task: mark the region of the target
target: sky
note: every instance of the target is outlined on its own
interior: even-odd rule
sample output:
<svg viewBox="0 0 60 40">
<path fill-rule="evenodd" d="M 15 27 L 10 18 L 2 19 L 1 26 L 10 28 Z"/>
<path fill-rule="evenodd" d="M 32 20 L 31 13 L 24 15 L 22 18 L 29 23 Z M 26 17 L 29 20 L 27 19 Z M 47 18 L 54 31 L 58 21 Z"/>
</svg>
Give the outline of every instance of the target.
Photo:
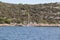
<svg viewBox="0 0 60 40">
<path fill-rule="evenodd" d="M 25 4 L 36 4 L 45 3 L 56 2 L 60 2 L 60 0 L 0 0 L 0 1 L 8 3 L 20 4 L 18 3 Z"/>
</svg>

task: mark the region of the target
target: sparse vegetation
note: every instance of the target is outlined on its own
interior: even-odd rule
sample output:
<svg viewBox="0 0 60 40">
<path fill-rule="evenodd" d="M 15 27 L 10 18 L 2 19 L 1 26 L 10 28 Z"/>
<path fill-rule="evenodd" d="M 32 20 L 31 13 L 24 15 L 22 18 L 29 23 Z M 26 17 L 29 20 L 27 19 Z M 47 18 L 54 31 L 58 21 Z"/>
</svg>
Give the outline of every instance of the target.
<svg viewBox="0 0 60 40">
<path fill-rule="evenodd" d="M 55 23 L 53 24 L 59 23 L 60 25 L 60 4 L 56 3 L 40 4 L 33 5 L 23 4 L 25 5 L 21 4 L 12 4 L 0 2 L 0 23 L 23 23 L 23 22 L 28 20 L 28 14 L 31 16 L 30 19 L 31 22 L 42 23 L 50 23 L 48 24 Z"/>
</svg>

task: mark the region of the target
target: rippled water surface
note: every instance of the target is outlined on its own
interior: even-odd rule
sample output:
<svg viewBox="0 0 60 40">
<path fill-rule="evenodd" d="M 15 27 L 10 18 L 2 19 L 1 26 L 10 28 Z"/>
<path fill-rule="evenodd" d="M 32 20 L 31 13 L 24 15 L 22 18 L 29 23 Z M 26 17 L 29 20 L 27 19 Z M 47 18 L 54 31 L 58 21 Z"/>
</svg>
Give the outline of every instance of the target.
<svg viewBox="0 0 60 40">
<path fill-rule="evenodd" d="M 0 27 L 0 40 L 60 40 L 60 27 L 20 27 L 17 26 L 13 27 Z"/>
</svg>

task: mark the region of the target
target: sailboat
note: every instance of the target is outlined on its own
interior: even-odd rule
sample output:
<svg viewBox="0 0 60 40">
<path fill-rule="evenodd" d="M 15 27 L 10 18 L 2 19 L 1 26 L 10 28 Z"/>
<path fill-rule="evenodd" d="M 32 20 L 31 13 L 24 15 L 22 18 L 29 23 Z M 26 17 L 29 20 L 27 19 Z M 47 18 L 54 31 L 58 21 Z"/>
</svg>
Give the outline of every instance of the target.
<svg viewBox="0 0 60 40">
<path fill-rule="evenodd" d="M 27 15 L 28 17 L 27 24 L 21 26 L 26 26 L 24 27 L 28 26 L 26 27 L 33 26 L 38 26 L 38 24 L 31 22 L 31 17 L 29 13 L 29 11 Z"/>
<path fill-rule="evenodd" d="M 30 26 L 30 14 L 28 12 L 28 19 L 27 23 L 28 21 L 27 26 Z"/>
<path fill-rule="evenodd" d="M 28 14 L 28 22 L 26 26 L 41 26 L 35 22 L 33 22 L 35 23 L 31 22 L 31 17 L 29 13 Z"/>
<path fill-rule="evenodd" d="M 27 17 L 28 16 L 27 20 L 28 18 L 27 23 L 28 24 L 25 23 L 21 26 L 31 26 L 32 22 L 30 22 L 31 18 L 30 20 L 30 15 L 28 11 Z"/>
</svg>

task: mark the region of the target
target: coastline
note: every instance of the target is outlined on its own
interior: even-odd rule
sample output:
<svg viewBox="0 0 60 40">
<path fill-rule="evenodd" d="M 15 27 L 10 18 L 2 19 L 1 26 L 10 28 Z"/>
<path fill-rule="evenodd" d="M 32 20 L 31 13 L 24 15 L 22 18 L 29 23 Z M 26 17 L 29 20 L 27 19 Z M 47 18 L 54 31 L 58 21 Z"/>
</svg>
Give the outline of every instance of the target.
<svg viewBox="0 0 60 40">
<path fill-rule="evenodd" d="M 56 26 L 60 27 L 60 24 L 45 24 L 39 23 L 41 24 L 26 24 L 28 25 L 20 24 L 0 24 L 0 26 L 37 26 L 35 27 L 42 26 Z"/>
</svg>

